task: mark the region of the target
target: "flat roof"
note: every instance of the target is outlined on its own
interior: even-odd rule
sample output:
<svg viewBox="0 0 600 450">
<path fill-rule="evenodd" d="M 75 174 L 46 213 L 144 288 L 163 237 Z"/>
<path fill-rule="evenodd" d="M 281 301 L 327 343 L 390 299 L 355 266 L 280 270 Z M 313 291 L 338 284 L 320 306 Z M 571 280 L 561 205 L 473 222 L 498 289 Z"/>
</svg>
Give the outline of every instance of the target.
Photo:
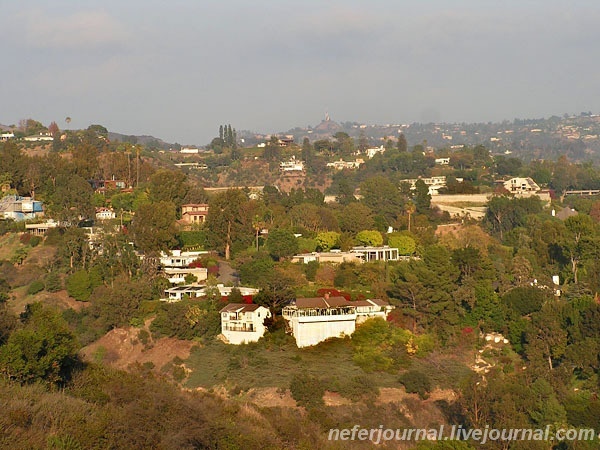
<svg viewBox="0 0 600 450">
<path fill-rule="evenodd" d="M 260 306 L 261 305 L 253 304 L 231 303 L 230 303 L 220 310 L 220 312 L 251 312 L 257 310 Z"/>
<path fill-rule="evenodd" d="M 323 298 L 325 297 L 307 298 L 299 298 L 295 300 L 295 306 L 300 309 L 307 308 L 330 308 L 344 306 L 353 306 L 351 302 L 347 301 L 344 297 L 340 296 L 334 296 L 336 297 Z"/>
</svg>

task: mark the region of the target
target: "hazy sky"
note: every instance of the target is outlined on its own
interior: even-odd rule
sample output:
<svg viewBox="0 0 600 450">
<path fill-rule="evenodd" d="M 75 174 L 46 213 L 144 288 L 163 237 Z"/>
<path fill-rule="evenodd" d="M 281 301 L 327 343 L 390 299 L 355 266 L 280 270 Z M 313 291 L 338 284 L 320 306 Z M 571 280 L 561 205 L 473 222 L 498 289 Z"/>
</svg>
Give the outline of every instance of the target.
<svg viewBox="0 0 600 450">
<path fill-rule="evenodd" d="M 483 122 L 600 111 L 600 2 L 596 0 L 406 0 L 353 1 L 269 0 L 240 1 L 178 0 L 31 1 L 0 0 L 0 122 L 7 125 L 31 117 L 47 125 L 54 119 L 62 129 L 67 115 L 73 119 L 68 128 L 84 128 L 95 122 L 113 131 L 129 134 L 148 134 L 182 144 L 207 144 L 218 132 L 219 123 L 231 123 L 234 128 L 266 132 L 283 131 L 296 126 L 317 125 L 328 111 L 333 120 L 370 123 L 453 122 Z"/>
</svg>

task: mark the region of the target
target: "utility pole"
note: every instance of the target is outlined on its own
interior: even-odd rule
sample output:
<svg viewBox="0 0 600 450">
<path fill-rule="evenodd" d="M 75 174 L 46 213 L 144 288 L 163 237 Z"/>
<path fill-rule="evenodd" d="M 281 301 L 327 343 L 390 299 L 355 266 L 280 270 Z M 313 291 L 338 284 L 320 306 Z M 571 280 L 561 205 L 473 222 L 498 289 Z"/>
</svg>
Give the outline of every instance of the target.
<svg viewBox="0 0 600 450">
<path fill-rule="evenodd" d="M 139 187 L 139 153 L 140 151 L 139 146 L 136 146 L 136 188 Z"/>
<path fill-rule="evenodd" d="M 131 162 L 130 158 L 131 154 L 131 152 L 129 149 L 124 153 L 127 155 L 128 161 L 128 176 L 127 180 L 128 184 L 128 187 L 132 187 L 133 183 L 132 184 L 131 173 Z"/>
</svg>

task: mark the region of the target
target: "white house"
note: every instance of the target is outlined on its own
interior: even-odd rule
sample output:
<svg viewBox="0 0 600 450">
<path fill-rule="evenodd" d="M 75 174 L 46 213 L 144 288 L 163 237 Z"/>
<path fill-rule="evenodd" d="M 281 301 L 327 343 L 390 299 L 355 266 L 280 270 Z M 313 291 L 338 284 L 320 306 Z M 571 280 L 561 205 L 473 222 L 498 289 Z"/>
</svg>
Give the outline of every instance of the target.
<svg viewBox="0 0 600 450">
<path fill-rule="evenodd" d="M 208 254 L 208 251 L 190 251 L 172 250 L 169 254 L 162 252 L 160 258 L 160 264 L 164 267 L 180 267 L 178 268 L 188 267 L 191 263 L 199 258 L 204 255 Z"/>
<path fill-rule="evenodd" d="M 387 246 L 380 247 L 368 246 L 356 246 L 351 249 L 350 252 L 359 255 L 363 261 L 367 262 L 376 261 L 399 261 L 399 249 Z"/>
<path fill-rule="evenodd" d="M 101 208 L 96 208 L 96 211 L 95 216 L 97 220 L 104 220 L 115 219 L 116 217 L 116 213 L 112 209 L 104 207 L 99 207 Z"/>
<path fill-rule="evenodd" d="M 312 261 L 316 261 L 319 263 L 325 263 L 340 264 L 344 262 L 349 262 L 362 263 L 364 261 L 361 255 L 357 253 L 337 251 L 334 251 L 328 252 L 315 252 L 303 254 L 298 254 L 293 256 L 291 261 L 294 263 L 299 262 L 306 264 Z"/>
<path fill-rule="evenodd" d="M 44 235 L 51 228 L 55 228 L 59 226 L 59 223 L 54 221 L 50 219 L 45 222 L 41 223 L 35 223 L 25 224 L 25 227 L 28 233 L 39 236 Z"/>
<path fill-rule="evenodd" d="M 450 159 L 449 157 L 446 157 L 442 158 L 436 158 L 435 160 L 435 164 L 442 165 L 449 165 Z"/>
<path fill-rule="evenodd" d="M 203 170 L 208 169 L 208 165 L 204 164 L 205 163 L 191 162 L 187 162 L 183 163 L 176 163 L 173 165 L 179 168 L 188 168 L 192 169 Z"/>
<path fill-rule="evenodd" d="M 384 145 L 382 145 L 379 147 L 369 148 L 365 151 L 368 158 L 370 159 L 374 157 L 377 153 L 381 153 L 382 155 L 385 151 L 385 149 Z"/>
<path fill-rule="evenodd" d="M 293 155 L 289 161 L 285 161 L 280 163 L 280 168 L 281 172 L 300 172 L 304 171 L 304 162 L 301 160 L 296 160 L 294 155 Z"/>
<path fill-rule="evenodd" d="M 208 277 L 208 269 L 200 267 L 188 268 L 181 268 L 165 267 L 163 270 L 168 280 L 172 284 L 180 284 L 185 283 L 185 279 L 187 275 L 192 275 L 196 277 L 198 282 L 206 281 Z"/>
<path fill-rule="evenodd" d="M 197 298 L 205 296 L 207 287 L 206 285 L 181 285 L 165 289 L 164 293 L 165 297 L 160 300 L 170 302 L 174 302 L 181 301 L 186 295 L 190 298 Z M 251 297 L 257 294 L 259 291 L 258 289 L 240 286 L 237 287 L 243 297 Z M 229 287 L 219 283 L 216 287 L 219 291 L 221 297 L 229 297 L 234 287 Z"/>
<path fill-rule="evenodd" d="M 395 307 L 380 299 L 365 299 L 367 300 L 355 301 L 350 303 L 356 307 L 356 312 L 357 316 L 356 321 L 358 325 L 370 318 L 374 318 L 378 317 L 385 320 L 390 312 Z"/>
<path fill-rule="evenodd" d="M 535 182 L 532 178 L 528 177 L 524 178 L 518 177 L 502 182 L 505 189 L 512 193 L 518 194 L 527 193 L 534 193 L 540 191 L 540 187 Z"/>
<path fill-rule="evenodd" d="M 415 179 L 407 179 L 399 181 L 402 182 L 407 182 L 411 184 L 411 190 L 414 190 L 416 187 L 416 181 L 421 180 L 428 186 L 429 190 L 428 193 L 431 195 L 435 195 L 439 194 L 439 190 L 444 187 L 446 187 L 446 176 L 435 176 L 433 177 L 429 177 L 427 178 L 423 177 Z M 456 182 L 461 182 L 464 180 L 461 178 L 456 178 Z"/>
<path fill-rule="evenodd" d="M 361 164 L 365 164 L 363 159 L 357 159 L 354 161 L 345 161 L 341 159 L 338 161 L 330 162 L 326 164 L 327 167 L 332 168 L 335 170 L 354 169 L 355 169 L 359 168 Z"/>
<path fill-rule="evenodd" d="M 254 342 L 258 341 L 264 334 L 266 330 L 264 323 L 265 319 L 271 317 L 271 312 L 266 307 L 253 304 L 232 303 L 227 305 L 220 311 L 221 315 L 221 331 L 227 342 L 231 344 L 238 345 L 245 343 Z"/>
<path fill-rule="evenodd" d="M 343 297 L 331 297 L 327 296 L 320 298 L 298 298 L 291 304 L 283 308 L 282 314 L 286 324 L 286 330 L 294 336 L 298 348 L 315 345 L 330 338 L 337 338 L 351 335 L 355 331 L 357 314 L 355 306 Z"/>
<path fill-rule="evenodd" d="M 197 154 L 199 153 L 199 149 L 197 148 L 187 147 L 183 147 L 180 149 L 180 153 L 185 154 Z"/>
<path fill-rule="evenodd" d="M 41 134 L 28 136 L 23 138 L 23 140 L 30 142 L 35 142 L 52 141 L 54 140 L 52 136 L 48 133 L 39 133 Z"/>
<path fill-rule="evenodd" d="M 14 133 L 10 132 L 0 133 L 0 141 L 6 141 L 10 139 L 14 139 L 15 137 Z"/>
</svg>

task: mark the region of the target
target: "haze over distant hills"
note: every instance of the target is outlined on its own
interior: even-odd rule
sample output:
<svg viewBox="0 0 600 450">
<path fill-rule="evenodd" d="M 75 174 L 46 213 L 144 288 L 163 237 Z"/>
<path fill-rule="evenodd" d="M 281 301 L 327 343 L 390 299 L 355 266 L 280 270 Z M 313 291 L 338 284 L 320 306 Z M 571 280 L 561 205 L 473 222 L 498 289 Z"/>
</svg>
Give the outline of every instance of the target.
<svg viewBox="0 0 600 450">
<path fill-rule="evenodd" d="M 555 159 L 562 155 L 567 155 L 570 159 L 581 161 L 589 160 L 593 161 L 600 160 L 600 115 L 589 112 L 583 112 L 578 115 L 567 115 L 536 119 L 515 119 L 511 121 L 479 123 L 426 123 L 366 124 L 359 122 L 337 122 L 327 115 L 321 122 L 314 126 L 298 127 L 276 133 L 261 131 L 238 130 L 237 135 L 243 142 L 242 146 L 252 146 L 265 141 L 272 134 L 293 137 L 296 143 L 301 144 L 304 138 L 308 138 L 311 142 L 324 139 L 333 139 L 336 133 L 343 132 L 356 139 L 365 137 L 371 146 L 383 145 L 388 140 L 395 140 L 401 133 L 405 135 L 410 146 L 418 144 L 435 149 L 457 150 L 465 146 L 484 145 L 494 153 L 513 154 L 525 159 Z M 130 135 L 109 131 L 109 140 L 138 144 L 157 149 L 180 148 L 180 143 L 170 143 L 151 135 Z M 10 130 L 11 126 L 0 124 L 0 129 L 5 131 Z M 209 144 L 187 143 L 183 145 L 200 146 Z M 219 129 L 215 126 L 215 137 Z"/>
</svg>

